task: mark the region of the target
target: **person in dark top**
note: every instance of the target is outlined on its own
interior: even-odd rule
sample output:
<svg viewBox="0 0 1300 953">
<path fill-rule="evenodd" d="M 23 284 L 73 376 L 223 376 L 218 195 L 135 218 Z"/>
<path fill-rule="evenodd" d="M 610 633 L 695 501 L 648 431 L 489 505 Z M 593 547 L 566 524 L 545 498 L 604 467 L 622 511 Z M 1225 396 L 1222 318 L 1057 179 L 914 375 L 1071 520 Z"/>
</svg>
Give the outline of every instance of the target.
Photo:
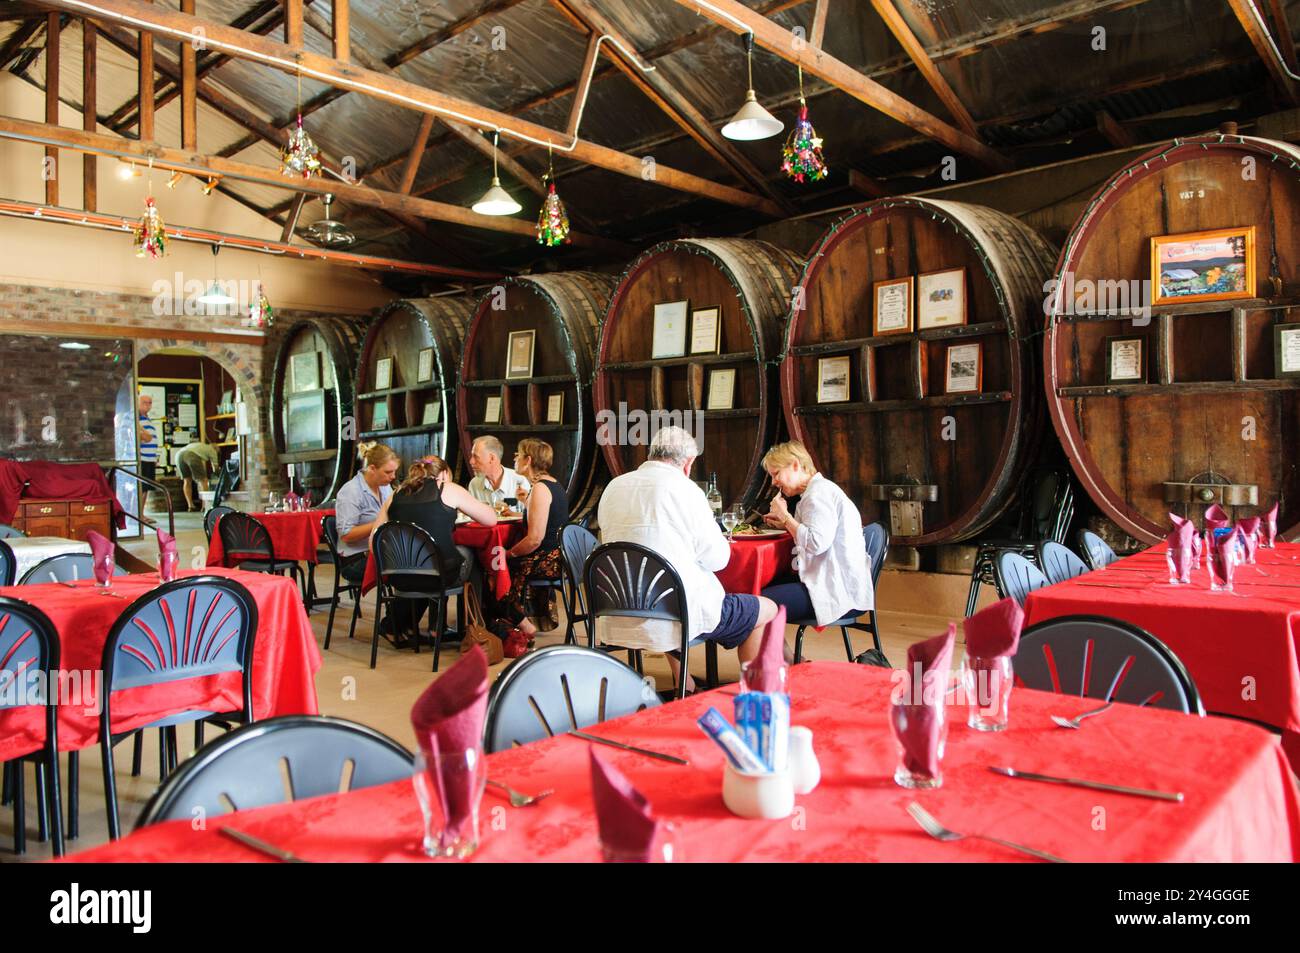
<svg viewBox="0 0 1300 953">
<path fill-rule="evenodd" d="M 553 448 L 540 439 L 528 438 L 519 442 L 516 452 L 514 469 L 531 483 L 531 489 L 526 492 L 521 489 L 517 497 L 525 506 L 525 536 L 507 552 L 507 563 L 511 579 L 511 590 L 497 603 L 495 616 L 518 629 L 531 643 L 538 629 L 527 617 L 526 599 L 529 579 L 560 579 L 563 571 L 561 533 L 568 520 L 568 503 L 566 490 L 549 472 L 553 462 Z"/>
</svg>

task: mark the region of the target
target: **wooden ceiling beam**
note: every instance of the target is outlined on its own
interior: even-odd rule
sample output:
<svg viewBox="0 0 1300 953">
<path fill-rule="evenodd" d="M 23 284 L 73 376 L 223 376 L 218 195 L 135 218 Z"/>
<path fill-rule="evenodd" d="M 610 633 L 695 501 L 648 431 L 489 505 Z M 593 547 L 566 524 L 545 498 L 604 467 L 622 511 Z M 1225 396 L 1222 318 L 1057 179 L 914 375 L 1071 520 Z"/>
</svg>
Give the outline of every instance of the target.
<svg viewBox="0 0 1300 953">
<path fill-rule="evenodd" d="M 1275 85 L 1288 104 L 1292 106 L 1300 105 L 1300 94 L 1298 94 L 1296 82 L 1287 75 L 1284 62 L 1280 62 L 1274 52 L 1271 34 L 1263 17 L 1253 0 L 1228 0 L 1229 5 L 1273 80 Z"/>
<path fill-rule="evenodd" d="M 820 49 L 823 44 L 826 22 L 829 4 L 829 0 L 817 0 L 808 33 L 808 43 L 815 49 Z"/>
<path fill-rule="evenodd" d="M 93 24 L 83 21 L 82 39 L 83 43 L 82 59 L 83 75 L 83 130 L 90 132 L 97 132 L 97 30 Z M 87 154 L 83 156 L 83 207 L 92 212 L 97 211 L 97 173 L 98 161 L 96 156 Z"/>
<path fill-rule="evenodd" d="M 332 42 L 334 58 L 345 63 L 351 59 L 350 37 L 350 17 L 349 0 L 332 0 L 330 38 Z"/>
<path fill-rule="evenodd" d="M 1300 73 L 1300 64 L 1297 60 L 1296 47 L 1289 21 L 1285 8 L 1284 0 L 1268 0 L 1268 6 L 1279 48 L 1288 67 L 1293 72 Z"/>
<path fill-rule="evenodd" d="M 154 56 L 153 34 L 142 30 L 138 35 L 137 71 L 138 81 L 138 121 L 140 140 L 151 141 L 155 138 Z M 153 0 L 141 0 L 145 4 L 150 4 Z"/>
<path fill-rule="evenodd" d="M 47 15 L 45 50 L 45 120 L 47 124 L 59 126 L 59 111 L 61 23 L 61 14 L 54 12 Z M 59 205 L 59 154 L 57 148 L 47 147 L 45 151 L 45 182 L 46 204 L 55 206 Z"/>
<path fill-rule="evenodd" d="M 45 27 L 47 22 L 46 18 L 43 14 L 36 18 L 32 19 L 17 28 L 13 34 L 0 47 L 0 71 L 6 70 L 11 62 L 20 54 L 26 43 L 34 37 L 36 33 Z"/>
<path fill-rule="evenodd" d="M 180 48 L 181 134 L 182 148 L 193 151 L 197 151 L 197 141 L 196 50 L 193 43 L 181 42 Z M 180 10 L 191 15 L 195 12 L 195 0 L 180 0 Z"/>
<path fill-rule="evenodd" d="M 972 136 L 978 137 L 978 127 L 962 100 L 932 60 L 923 44 L 891 0 L 871 0 L 874 9 L 926 81 L 961 128 Z M 923 17 L 927 16 L 913 4 L 914 13 Z M 938 35 L 931 27 L 930 34 Z"/>
</svg>

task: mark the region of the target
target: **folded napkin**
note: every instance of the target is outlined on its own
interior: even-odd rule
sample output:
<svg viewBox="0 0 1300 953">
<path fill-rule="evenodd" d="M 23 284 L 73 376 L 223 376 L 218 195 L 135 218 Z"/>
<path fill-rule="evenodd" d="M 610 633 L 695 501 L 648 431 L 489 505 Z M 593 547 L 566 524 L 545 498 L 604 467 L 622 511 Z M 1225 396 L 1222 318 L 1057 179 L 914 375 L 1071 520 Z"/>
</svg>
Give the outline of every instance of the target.
<svg viewBox="0 0 1300 953">
<path fill-rule="evenodd" d="M 1243 547 L 1243 553 L 1246 564 L 1255 564 L 1256 556 L 1260 538 L 1259 533 L 1261 521 L 1261 517 L 1249 517 L 1237 521 L 1237 530 L 1240 535 L 1240 541 Z"/>
<path fill-rule="evenodd" d="M 1279 503 L 1275 502 L 1273 506 L 1263 515 L 1261 526 L 1261 531 L 1265 547 L 1271 548 L 1274 546 L 1277 533 L 1277 519 L 1279 507 Z"/>
<path fill-rule="evenodd" d="M 1228 527 L 1231 522 L 1225 510 L 1217 503 L 1206 509 L 1204 516 L 1204 523 L 1207 530 L 1211 530 Z"/>
<path fill-rule="evenodd" d="M 653 849 L 661 824 L 653 815 L 651 806 L 645 797 L 631 785 L 624 775 L 598 755 L 594 747 L 589 747 L 589 753 L 592 790 L 602 847 L 622 862 L 650 862 L 653 858 Z"/>
<path fill-rule="evenodd" d="M 1023 626 L 1024 611 L 1014 598 L 1004 598 L 965 620 L 964 625 L 967 656 L 977 658 L 993 658 L 1003 656 L 1014 656 L 1017 650 L 1019 635 Z"/>
<path fill-rule="evenodd" d="M 1201 536 L 1195 531 L 1195 527 L 1190 520 L 1185 519 L 1169 512 L 1168 516 L 1175 530 L 1185 524 L 1193 526 L 1191 542 L 1192 568 L 1199 569 L 1202 551 Z"/>
<path fill-rule="evenodd" d="M 86 541 L 91 546 L 93 570 L 96 581 L 101 585 L 107 585 L 112 577 L 115 567 L 115 559 L 113 543 L 98 532 L 92 530 L 87 532 Z"/>
<path fill-rule="evenodd" d="M 765 630 L 758 655 L 749 665 L 746 670 L 746 688 L 750 691 L 769 693 L 784 693 L 787 670 L 784 654 L 787 610 L 784 606 L 779 606 L 776 615 Z"/>
<path fill-rule="evenodd" d="M 1235 566 L 1238 560 L 1240 541 L 1236 530 L 1228 531 L 1218 530 L 1207 541 L 1208 555 L 1207 562 L 1213 577 L 1222 586 L 1230 586 L 1235 572 Z"/>
<path fill-rule="evenodd" d="M 1193 523 L 1183 519 L 1167 537 L 1167 560 L 1169 564 L 1171 576 L 1176 578 L 1182 584 L 1190 584 L 1190 573 L 1192 568 L 1195 542 L 1198 538 Z"/>
<path fill-rule="evenodd" d="M 159 549 L 159 574 L 162 582 L 169 582 L 175 579 L 179 561 L 176 542 L 172 536 L 158 528 L 156 532 Z"/>
<path fill-rule="evenodd" d="M 910 646 L 907 655 L 908 660 L 907 675 L 914 683 L 919 677 L 922 690 L 918 692 L 915 688 L 909 694 L 909 700 L 942 706 L 947 689 L 951 661 L 956 634 L 956 623 L 950 623 L 947 632 Z"/>
<path fill-rule="evenodd" d="M 946 687 L 956 633 L 956 623 L 950 623 L 947 633 L 913 645 L 908 649 L 908 664 L 904 684 L 909 689 L 901 703 L 892 705 L 890 715 L 894 731 L 902 750 L 902 761 L 905 768 L 914 774 L 934 777 L 938 775 L 942 758 Z M 915 688 L 918 677 L 921 683 L 920 689 Z"/>
<path fill-rule="evenodd" d="M 447 836 L 455 838 L 474 815 L 479 793 L 478 772 L 467 768 L 465 753 L 473 751 L 474 767 L 483 757 L 481 747 L 488 692 L 487 660 L 481 648 L 475 644 L 460 660 L 437 679 L 422 693 L 411 711 L 411 719 L 419 747 L 424 756 L 430 780 L 440 797 L 445 815 Z"/>
</svg>

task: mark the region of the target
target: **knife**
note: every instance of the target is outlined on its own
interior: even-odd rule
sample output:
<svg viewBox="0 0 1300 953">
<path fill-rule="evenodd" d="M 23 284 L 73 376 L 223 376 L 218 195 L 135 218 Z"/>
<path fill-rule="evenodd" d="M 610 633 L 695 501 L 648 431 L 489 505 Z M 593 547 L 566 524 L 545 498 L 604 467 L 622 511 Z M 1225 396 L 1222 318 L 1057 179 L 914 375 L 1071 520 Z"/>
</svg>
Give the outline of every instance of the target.
<svg viewBox="0 0 1300 953">
<path fill-rule="evenodd" d="M 1179 792 L 1174 793 L 1116 785 L 1086 780 L 1053 776 L 1022 771 L 1008 767 L 988 766 L 991 771 L 1008 777 L 1036 781 L 1061 784 L 1181 803 L 1184 799 L 1183 793 Z"/>
<path fill-rule="evenodd" d="M 650 757 L 681 765 L 689 765 L 689 761 L 674 756 L 637 747 L 613 740 L 589 734 L 574 728 L 567 733 L 591 742 L 604 744 Z"/>
<path fill-rule="evenodd" d="M 218 828 L 220 833 L 246 846 L 285 862 L 294 863 L 309 863 L 309 862 L 288 851 L 270 844 L 242 831 L 226 826 Z"/>
</svg>

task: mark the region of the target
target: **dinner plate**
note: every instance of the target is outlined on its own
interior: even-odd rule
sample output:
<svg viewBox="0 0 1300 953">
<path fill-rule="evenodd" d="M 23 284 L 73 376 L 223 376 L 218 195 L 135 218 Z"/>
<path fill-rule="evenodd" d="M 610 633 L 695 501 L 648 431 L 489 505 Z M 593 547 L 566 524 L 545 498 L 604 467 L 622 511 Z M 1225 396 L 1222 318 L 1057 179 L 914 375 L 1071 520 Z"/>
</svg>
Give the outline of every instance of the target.
<svg viewBox="0 0 1300 953">
<path fill-rule="evenodd" d="M 768 530 L 757 533 L 737 533 L 731 538 L 734 540 L 759 540 L 776 538 L 782 536 L 789 535 L 783 530 Z"/>
</svg>

